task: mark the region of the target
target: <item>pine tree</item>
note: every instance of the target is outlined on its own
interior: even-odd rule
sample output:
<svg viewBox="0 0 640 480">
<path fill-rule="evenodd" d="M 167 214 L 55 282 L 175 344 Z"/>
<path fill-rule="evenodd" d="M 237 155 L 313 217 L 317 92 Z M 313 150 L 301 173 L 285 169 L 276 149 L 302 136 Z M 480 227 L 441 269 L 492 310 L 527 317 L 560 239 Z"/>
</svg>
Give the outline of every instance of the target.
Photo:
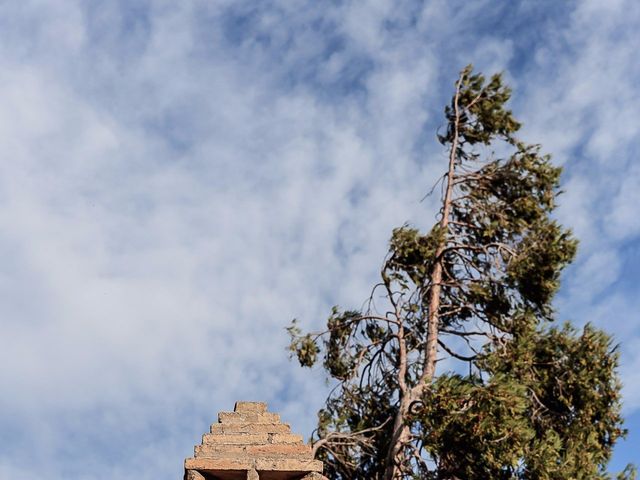
<svg viewBox="0 0 640 480">
<path fill-rule="evenodd" d="M 316 456 L 324 461 L 330 479 L 483 479 L 604 479 L 614 443 L 624 434 L 620 412 L 620 385 L 616 375 L 618 356 L 609 336 L 589 325 L 579 331 L 570 325 L 553 326 L 552 298 L 558 289 L 561 270 L 574 259 L 577 243 L 570 232 L 551 217 L 559 191 L 560 168 L 553 165 L 538 145 L 528 145 L 514 137 L 520 126 L 506 106 L 511 93 L 498 74 L 487 80 L 469 66 L 459 74 L 451 104 L 445 108 L 446 131 L 437 137 L 448 153 L 448 167 L 441 180 L 441 206 L 436 224 L 425 234 L 407 224 L 393 231 L 379 281 L 362 310 L 344 310 L 334 307 L 323 332 L 303 334 L 295 320 L 289 328 L 291 353 L 307 368 L 319 360 L 335 385 L 320 413 L 313 439 Z M 632 466 L 617 478 L 635 478 Z"/>
</svg>

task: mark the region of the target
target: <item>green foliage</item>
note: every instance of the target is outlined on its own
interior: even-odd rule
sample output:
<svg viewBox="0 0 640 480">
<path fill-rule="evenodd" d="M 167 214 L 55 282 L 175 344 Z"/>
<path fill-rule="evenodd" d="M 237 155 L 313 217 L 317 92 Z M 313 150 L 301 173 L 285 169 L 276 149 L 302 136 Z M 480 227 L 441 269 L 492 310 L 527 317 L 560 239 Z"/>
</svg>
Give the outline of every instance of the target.
<svg viewBox="0 0 640 480">
<path fill-rule="evenodd" d="M 436 227 L 426 235 L 420 234 L 419 230 L 405 226 L 393 230 L 390 245 L 391 256 L 387 262 L 387 268 L 383 273 L 388 276 L 387 280 L 397 280 L 406 288 L 410 286 L 402 279 L 405 274 L 415 286 L 421 284 L 429 273 L 431 265 L 427 259 L 434 259 L 437 248 L 443 240 L 444 232 Z"/>
<path fill-rule="evenodd" d="M 459 133 L 470 146 L 479 143 L 489 145 L 497 136 L 511 141 L 511 134 L 519 129 L 520 125 L 513 117 L 511 111 L 504 108 L 511 96 L 511 90 L 502 83 L 501 74 L 493 75 L 487 84 L 482 74 L 473 74 L 471 66 L 467 66 L 461 73 L 461 87 L 458 99 L 458 107 L 466 107 L 463 117 L 464 124 Z M 445 108 L 445 114 L 449 127 L 446 135 L 438 137 L 443 146 L 454 142 L 455 131 L 453 127 L 456 113 L 456 97 L 454 96 L 451 105 Z"/>
<path fill-rule="evenodd" d="M 429 478 L 456 477 L 468 479 L 511 479 L 527 450 L 527 446 L 535 436 L 529 427 L 526 415 L 528 407 L 526 387 L 503 376 L 497 375 L 487 382 L 482 382 L 478 378 L 455 375 L 441 375 L 434 384 L 431 391 L 424 399 L 423 407 L 412 420 L 420 426 L 422 445 L 441 466 L 440 471 Z"/>
<path fill-rule="evenodd" d="M 538 145 L 528 145 L 514 137 L 520 126 L 506 106 L 512 93 L 497 74 L 488 80 L 468 67 L 460 74 L 451 104 L 445 108 L 446 133 L 437 137 L 449 152 L 449 168 L 443 179 L 444 185 L 439 220 L 426 234 L 406 224 L 393 230 L 380 281 L 362 310 L 342 310 L 334 306 L 324 331 L 304 335 L 295 322 L 288 329 L 291 339 L 290 349 L 302 366 L 310 367 L 318 361 L 336 385 L 320 413 L 314 440 L 319 441 L 318 458 L 324 460 L 328 477 L 336 480 L 420 478 L 436 480 L 525 479 L 529 480 L 604 479 L 615 440 L 624 435 L 620 413 L 620 387 L 616 373 L 618 357 L 608 335 L 588 325 L 580 332 L 569 325 L 553 328 L 554 313 L 552 305 L 563 268 L 573 260 L 578 246 L 570 231 L 551 218 L 559 191 L 560 170 Z M 635 470 L 630 466 L 616 478 L 635 479 Z M 434 375 L 434 368 L 446 359 L 447 363 Z"/>
<path fill-rule="evenodd" d="M 527 328 L 505 341 L 488 344 L 478 364 L 488 378 L 485 382 L 476 376 L 442 375 L 434 383 L 414 421 L 421 426 L 423 446 L 440 462 L 441 470 L 432 478 L 497 479 L 585 479 L 608 478 L 604 469 L 616 439 L 624 434 L 619 413 L 620 387 L 615 375 L 617 359 L 608 336 L 588 325 L 579 333 L 567 323 L 561 328 L 539 329 L 524 319 Z"/>
<path fill-rule="evenodd" d="M 527 469 L 525 478 L 601 478 L 615 441 L 625 433 L 620 427 L 622 420 L 619 413 L 620 385 L 615 374 L 618 358 L 609 336 L 588 324 L 580 334 L 568 323 L 561 328 L 553 328 L 542 331 L 530 327 L 500 346 L 492 345 L 487 347 L 488 354 L 481 361 L 483 368 L 491 375 L 504 377 L 526 387 L 528 392 L 530 426 L 535 436 L 525 455 Z M 550 458 L 560 458 L 562 462 L 549 462 Z"/>
<path fill-rule="evenodd" d="M 287 327 L 287 331 L 292 339 L 289 347 L 289 351 L 296 356 L 301 366 L 306 367 L 310 367 L 314 365 L 317 359 L 317 356 L 320 350 L 311 334 L 305 334 L 303 335 L 301 330 L 298 326 L 295 318 L 289 327 Z"/>
</svg>

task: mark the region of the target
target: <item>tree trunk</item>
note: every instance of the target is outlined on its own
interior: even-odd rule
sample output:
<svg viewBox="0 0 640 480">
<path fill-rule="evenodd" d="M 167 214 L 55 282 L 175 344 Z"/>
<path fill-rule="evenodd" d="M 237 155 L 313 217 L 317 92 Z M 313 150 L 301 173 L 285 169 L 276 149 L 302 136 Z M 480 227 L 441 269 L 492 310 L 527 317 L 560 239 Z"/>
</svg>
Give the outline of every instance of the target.
<svg viewBox="0 0 640 480">
<path fill-rule="evenodd" d="M 394 420 L 392 437 L 387 454 L 384 480 L 397 480 L 402 478 L 402 473 L 400 467 L 404 460 L 403 446 L 411 433 L 406 422 L 411 404 L 421 399 L 425 389 L 431 382 L 434 376 L 438 349 L 439 317 L 441 287 L 443 271 L 442 260 L 442 255 L 447 245 L 447 238 L 446 233 L 449 227 L 449 219 L 451 208 L 457 153 L 459 142 L 460 113 L 459 106 L 459 97 L 463 76 L 457 81 L 454 102 L 454 114 L 453 135 L 449 157 L 449 161 L 445 194 L 442 205 L 442 217 L 440 221 L 440 228 L 445 234 L 435 253 L 435 262 L 430 277 L 430 283 L 427 326 L 427 337 L 423 365 L 423 371 L 419 381 L 415 387 L 401 395 L 400 404 Z"/>
<path fill-rule="evenodd" d="M 402 464 L 404 455 L 402 447 L 408 438 L 409 430 L 408 426 L 405 422 L 409 409 L 411 403 L 409 397 L 404 397 L 400 404 L 398 411 L 395 416 L 392 432 L 392 439 L 387 454 L 385 471 L 384 476 L 384 480 L 392 480 L 400 478 L 400 470 L 399 465 Z"/>
</svg>

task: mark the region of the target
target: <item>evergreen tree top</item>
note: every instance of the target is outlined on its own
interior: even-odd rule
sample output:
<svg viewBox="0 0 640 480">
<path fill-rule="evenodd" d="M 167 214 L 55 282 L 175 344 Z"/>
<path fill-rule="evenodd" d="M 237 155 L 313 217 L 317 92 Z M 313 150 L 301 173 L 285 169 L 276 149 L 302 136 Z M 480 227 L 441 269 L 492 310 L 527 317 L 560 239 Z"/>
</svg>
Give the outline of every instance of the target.
<svg viewBox="0 0 640 480">
<path fill-rule="evenodd" d="M 552 302 L 563 268 L 573 260 L 578 243 L 570 231 L 553 219 L 561 172 L 539 146 L 526 144 L 515 137 L 521 125 L 506 106 L 512 93 L 499 74 L 487 79 L 466 66 L 456 82 L 451 103 L 445 107 L 446 130 L 437 138 L 448 151 L 448 164 L 443 175 L 439 217 L 427 233 L 407 225 L 394 229 L 380 278 L 363 310 L 333 309 L 323 332 L 303 334 L 295 322 L 289 327 L 291 350 L 302 366 L 312 367 L 319 359 L 335 386 L 321 411 L 314 436 L 316 453 L 333 479 L 570 479 L 609 478 L 605 471 L 615 441 L 624 434 L 620 412 L 620 385 L 616 375 L 617 355 L 608 335 L 588 325 L 581 332 L 569 325 L 555 326 Z M 634 478 L 632 467 L 617 478 Z"/>
</svg>

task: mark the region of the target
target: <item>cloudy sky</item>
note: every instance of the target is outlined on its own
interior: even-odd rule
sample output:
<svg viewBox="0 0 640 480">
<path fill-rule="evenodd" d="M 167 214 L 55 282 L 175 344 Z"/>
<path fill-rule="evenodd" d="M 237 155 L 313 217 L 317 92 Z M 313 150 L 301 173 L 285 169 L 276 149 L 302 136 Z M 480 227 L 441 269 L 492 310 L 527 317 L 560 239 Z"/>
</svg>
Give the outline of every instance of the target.
<svg viewBox="0 0 640 480">
<path fill-rule="evenodd" d="M 434 199 L 420 200 L 444 168 L 445 156 L 434 138 L 457 73 L 468 62 L 487 73 L 502 71 L 514 89 L 512 108 L 525 125 L 522 138 L 542 145 L 566 169 L 559 218 L 582 239 L 578 260 L 566 273 L 557 305 L 560 317 L 582 324 L 590 321 L 614 334 L 621 347 L 628 439 L 617 448 L 614 466 L 620 469 L 640 448 L 640 180 L 638 108 L 640 104 L 640 8 L 635 0 L 534 1 L 462 0 L 259 1 L 229 0 L 3 0 L 0 9 L 0 479 L 168 480 L 182 478 L 182 462 L 219 410 L 231 409 L 236 399 L 264 399 L 302 434 L 309 435 L 326 389 L 321 372 L 302 371 L 287 359 L 285 325 L 296 316 L 309 328 L 322 324 L 331 305 L 360 306 L 379 269 L 391 228 L 407 221 L 428 226 L 435 210 Z"/>
</svg>

